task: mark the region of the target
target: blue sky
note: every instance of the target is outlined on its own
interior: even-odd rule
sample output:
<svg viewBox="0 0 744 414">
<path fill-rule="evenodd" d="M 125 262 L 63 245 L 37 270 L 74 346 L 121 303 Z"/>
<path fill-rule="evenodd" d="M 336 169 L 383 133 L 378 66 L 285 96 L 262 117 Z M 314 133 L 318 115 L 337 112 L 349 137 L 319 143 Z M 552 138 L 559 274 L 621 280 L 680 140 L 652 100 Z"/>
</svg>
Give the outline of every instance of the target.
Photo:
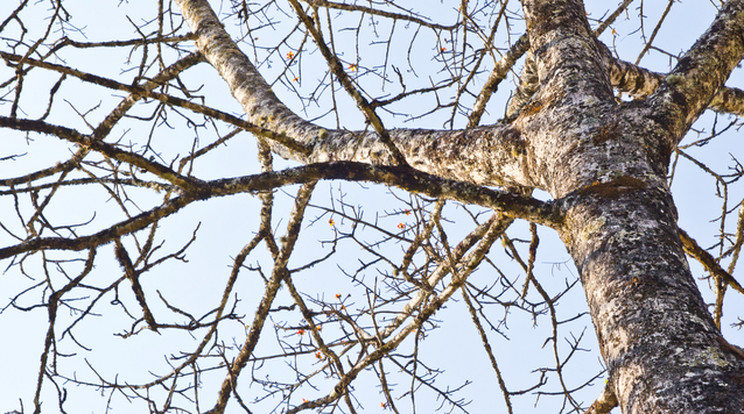
<svg viewBox="0 0 744 414">
<path fill-rule="evenodd" d="M 184 261 L 172 261 L 147 274 L 142 284 L 154 299 L 158 290 L 176 306 L 188 307 L 196 316 L 208 312 L 219 299 L 235 255 L 258 228 L 259 199 L 244 195 L 195 204 L 161 223 L 162 254 L 179 249 L 198 227 L 198 237 Z M 60 369 L 95 382 L 86 360 L 105 378 L 141 383 L 152 378 L 148 371 L 162 374 L 169 369 L 168 355 L 193 348 L 200 339 L 184 334 L 158 335 L 149 331 L 124 339 L 114 335 L 130 328 L 131 322 L 108 296 L 94 309 L 104 316 L 87 319 L 73 330 L 76 339 L 94 351 L 81 350 L 69 337 L 60 342 L 60 351 L 75 355 L 58 361 Z M 384 21 L 373 27 L 365 22 L 360 28 L 361 38 L 379 43 L 354 42 L 353 31 L 339 31 L 335 36 L 343 59 L 358 65 L 357 79 L 371 96 L 384 96 L 402 91 L 391 67 L 395 66 L 405 75 L 407 88 L 425 87 L 443 78 L 440 48 L 454 47 L 424 29 L 409 46 L 414 27 L 398 24 L 392 37 Z M 472 412 L 504 412 L 503 400 L 463 301 L 457 298 L 434 316 L 438 327 L 417 345 L 410 339 L 401 346 L 402 355 L 419 345 L 422 360 L 444 370 L 442 386 L 456 387 L 472 380 L 460 395 L 473 401 L 467 408 Z M 394 233 L 399 223 L 414 225 L 414 219 L 400 214 L 409 199 L 403 191 L 354 183 L 324 182 L 317 187 L 291 267 L 296 267 L 323 256 L 331 247 L 317 242 L 351 230 L 351 222 L 325 210 L 341 198 L 364 219 Z M 311 95 L 324 77 L 323 62 L 310 43 L 300 50 L 301 36 L 293 35 L 273 55 L 241 45 L 260 62 L 259 68 L 286 105 L 312 119 L 326 113 L 332 99 L 336 99 L 341 128 L 363 129 L 363 117 L 343 91 L 324 91 L 314 103 L 297 97 Z M 42 308 L 23 313 L 8 309 L 0 315 L 0 332 L 10 333 L 1 344 L 0 412 L 31 407 L 47 316 Z M 501 368 L 512 390 L 533 386 L 541 374 L 533 371 L 553 364 L 551 347 L 542 347 L 551 330 L 549 320 L 510 308 L 507 319 L 500 307 L 487 307 L 493 321 L 507 321 L 489 334 Z M 714 244 L 723 199 L 716 196 L 714 179 L 688 161 L 680 160 L 672 186 L 682 226 L 705 247 Z M 137 37 L 126 16 L 139 25 L 153 14 L 155 5 L 67 2 L 78 32 L 68 25 L 68 36 L 76 40 L 94 41 Z M 330 261 L 296 274 L 295 281 L 309 297 L 329 300 L 337 294 L 348 295 L 347 306 L 365 305 L 364 290 L 345 275 L 372 257 L 347 240 Z M 69 102 L 56 101 L 49 121 L 89 132 L 85 122 L 96 123 L 121 99 L 121 93 L 91 87 L 75 80 L 66 82 L 60 92 Z M 30 154 L 15 161 L 0 161 L 0 177 L 14 177 L 69 158 L 72 147 L 50 137 L 7 134 L 2 154 Z M 81 223 L 95 217 L 95 225 L 83 227 L 82 233 L 123 219 L 123 214 L 103 191 L 68 191 L 56 196 L 49 218 L 60 223 Z M 674 54 L 687 49 L 709 24 L 716 12 L 709 3 L 682 2 L 674 6 L 653 45 Z M 199 160 L 194 166 L 196 175 L 204 179 L 258 173 L 254 139 L 243 133 L 221 150 Z M 559 348 L 564 356 L 570 340 L 582 336 L 582 351 L 566 368 L 569 387 L 580 385 L 602 369 L 589 316 L 584 316 L 561 327 Z M 644 3 L 645 28 L 639 32 L 636 3 L 601 38 L 616 48 L 620 57 L 634 62 L 642 46 L 641 35 L 649 36 L 665 5 Z M 535 271 L 542 284 L 554 295 L 578 276 L 555 232 L 540 227 L 541 246 Z M 155 136 L 164 163 L 189 149 L 193 142 L 202 147 L 229 129 L 221 125 L 193 130 L 184 119 L 171 112 L 166 126 L 159 125 Z M 141 49 L 130 56 L 117 52 L 65 49 L 57 63 L 85 66 L 84 70 L 131 83 L 137 71 L 121 71 L 122 67 L 135 66 Z M 239 311 L 246 318 L 227 324 L 219 339 L 228 344 L 243 342 L 243 322 L 249 322 L 263 289 L 257 274 L 246 273 L 234 290 L 240 293 Z M 708 144 L 688 151 L 721 173 L 734 163 L 728 154 L 744 159 L 740 134 L 734 128 Z M 202 64 L 183 75 L 190 84 L 204 83 L 205 102 L 239 116 L 240 108 L 212 68 Z M 71 387 L 69 406 L 71 412 L 101 412 L 110 397 L 115 409 L 145 411 L 145 406 L 131 406 L 123 396 Z M 34 280 L 21 274 L 19 266 L 9 267 L 0 277 L 0 308 L 5 307 L 13 295 L 43 279 L 45 271 L 38 260 L 29 260 L 23 268 Z M 33 99 L 44 96 L 58 78 L 36 70 L 24 84 L 23 117 L 38 118 L 46 107 Z M 278 315 L 271 322 L 285 326 L 276 333 L 269 325 L 255 355 L 274 355 L 280 342 L 300 341 L 292 327 L 300 317 Z M 451 112 L 444 110 L 416 119 L 380 112 L 387 127 L 443 128 Z M 473 227 L 467 211 L 456 203 L 447 203 L 444 226 L 453 244 Z M 100 248 L 91 282 L 104 285 L 121 276 L 110 246 Z M 562 398 L 530 394 L 513 400 L 515 412 L 558 412 Z M 368 412 L 376 412 L 382 397 L 372 371 L 359 378 L 356 393 Z M 275 26 L 255 32 L 256 43 L 273 44 L 294 26 L 279 10 L 269 8 L 267 13 L 275 18 Z M 558 317 L 565 321 L 587 310 L 583 294 L 578 284 L 561 299 Z M 731 343 L 744 344 L 744 335 L 729 326 L 743 312 L 741 299 L 731 293 L 726 302 L 724 330 Z M 508 279 L 523 283 L 522 271 L 497 243 L 489 256 Z M 150 124 L 134 121 L 114 130 L 111 137 L 142 146 Z M 493 97 L 483 123 L 496 122 L 513 87 L 510 77 Z M 278 191 L 275 228 L 283 232 L 296 186 Z M 424 114 L 435 106 L 432 94 L 397 103 L 391 110 Z M 458 2 L 430 2 L 424 11 L 446 24 L 451 22 Z M 131 211 L 146 210 L 162 198 L 143 190 L 131 190 Z M 15 199 L 5 196 L 0 197 L 3 224 L 23 235 L 15 219 Z M 658 71 L 669 70 L 670 56 L 652 49 L 640 65 Z M 201 396 L 213 396 L 225 373 L 213 370 L 204 375 Z M 708 112 L 696 126 L 688 141 L 711 133 L 714 115 Z M 474 285 L 486 286 L 494 282 L 494 271 L 485 266 L 471 278 Z M 429 412 L 440 405 L 425 389 L 417 400 L 419 412 Z M 605 381 L 599 378 L 593 387 L 577 394 L 578 400 L 589 406 Z M 512 41 L 522 33 L 517 4 L 509 7 Z M 331 382 L 318 378 L 318 390 L 308 389 L 294 399 L 323 396 Z M 606 2 L 592 1 L 586 6 L 590 19 L 600 18 L 607 10 Z M 292 377 L 287 364 L 270 360 L 269 376 Z M 515 224 L 508 233 L 512 239 L 529 239 L 529 230 L 524 222 Z M 54 412 L 55 389 L 44 388 L 44 412 Z M 247 371 L 240 383 L 246 396 L 260 396 L 260 388 L 249 384 Z M 359 229 L 360 238 L 369 242 L 382 238 L 381 233 L 369 227 Z M 399 258 L 404 247 L 390 242 L 379 250 Z M 264 252 L 250 256 L 249 264 L 266 266 L 269 256 Z M 744 197 L 741 187 L 731 187 L 728 208 Z M 310 371 L 319 367 L 310 354 L 296 362 Z M 366 283 L 383 282 L 379 271 L 362 272 Z M 393 364 L 385 366 L 400 383 L 396 396 L 406 391 L 405 376 L 395 377 Z M 291 51 L 298 56 L 286 76 L 278 77 L 287 67 L 286 54 Z M 331 128 L 337 125 L 332 113 L 316 121 Z M 274 408 L 279 402 L 267 398 L 257 411 Z M 146 117 L 152 110 L 153 104 L 140 106 L 135 113 Z M 0 82 L 12 76 L 12 68 L 0 67 Z M 740 69 L 729 81 L 730 86 L 742 86 Z M 245 32 L 228 20 L 227 28 L 238 37 Z M 0 20 L 16 5 L 0 4 Z M 732 119 L 721 115 L 715 125 L 718 131 Z M 4 232 L 0 237 L 2 247 L 16 242 Z M 130 291 L 120 288 L 121 300 L 134 301 Z M 551 377 L 546 391 L 559 391 L 555 377 Z M 276 303 L 288 304 L 291 300 L 283 290 Z M 33 39 L 44 26 L 28 25 Z M 67 312 L 59 317 L 70 323 L 78 315 Z M 36 294 L 22 297 L 21 305 L 33 303 Z M 467 119 L 457 115 L 454 127 L 463 127 Z M 705 275 L 697 264 L 691 263 L 697 278 Z M 452 89 L 441 91 L 442 99 L 451 99 Z M 293 164 L 276 158 L 277 168 Z M 500 45 L 506 42 L 507 30 L 501 30 Z M 334 23 L 353 25 L 355 17 Z M 47 7 L 39 3 L 37 12 L 40 17 Z M 725 225 L 733 230 L 735 214 Z M 62 258 L 70 255 L 53 252 L 50 257 Z M 383 69 L 391 82 L 381 82 Z M 528 300 L 536 300 L 536 292 L 529 291 Z M 410 412 L 408 403 L 401 403 L 402 411 Z M 706 300 L 711 302 L 710 290 L 705 288 Z M 156 309 L 167 312 L 161 302 Z M 0 108 L 7 115 L 8 103 Z"/>
</svg>

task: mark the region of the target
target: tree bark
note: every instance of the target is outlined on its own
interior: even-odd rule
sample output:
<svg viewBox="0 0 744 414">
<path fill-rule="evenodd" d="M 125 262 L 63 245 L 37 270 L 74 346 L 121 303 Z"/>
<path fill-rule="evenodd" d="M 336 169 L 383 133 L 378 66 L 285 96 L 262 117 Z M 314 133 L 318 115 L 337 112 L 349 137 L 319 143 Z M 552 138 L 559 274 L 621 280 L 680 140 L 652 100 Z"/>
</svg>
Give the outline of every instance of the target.
<svg viewBox="0 0 744 414">
<path fill-rule="evenodd" d="M 530 137 L 537 169 L 543 172 L 542 180 L 553 196 L 565 202 L 566 219 L 560 233 L 580 273 L 601 349 L 610 374 L 610 383 L 623 413 L 744 413 L 744 364 L 739 353 L 721 337 L 699 293 L 684 256 L 676 224 L 676 210 L 665 179 L 671 150 L 712 98 L 742 55 L 742 2 L 728 2 L 713 25 L 649 99 L 641 104 L 616 104 L 612 99 L 607 70 L 584 22 L 582 4 L 576 1 L 523 1 L 532 46 L 542 87 L 533 100 L 539 108 L 523 113 L 516 122 L 522 126 L 522 134 Z"/>
<path fill-rule="evenodd" d="M 728 1 L 709 30 L 665 79 L 638 70 L 635 77 L 645 80 L 633 93 L 649 96 L 646 100 L 619 104 L 615 99 L 612 85 L 629 85 L 627 64 L 612 61 L 596 41 L 586 19 L 582 3 L 576 0 L 523 0 L 530 47 L 535 62 L 539 88 L 511 122 L 459 131 L 391 130 L 389 136 L 411 166 L 427 173 L 481 185 L 519 185 L 546 189 L 562 206 L 565 217 L 558 230 L 579 270 L 602 353 L 610 373 L 609 386 L 624 413 L 744 413 L 744 361 L 740 351 L 728 344 L 717 330 L 689 270 L 679 238 L 675 206 L 665 180 L 671 152 L 698 116 L 710 103 L 744 53 L 744 7 L 741 1 Z M 175 0 L 195 34 L 200 51 L 226 81 L 252 123 L 288 136 L 313 150 L 302 155 L 277 144 L 272 148 L 283 156 L 304 162 L 357 161 L 391 165 L 394 161 L 376 134 L 367 132 L 330 131 L 301 119 L 280 103 L 247 58 L 228 37 L 205 0 Z M 724 106 L 726 98 L 715 99 Z"/>
<path fill-rule="evenodd" d="M 647 185 L 628 180 L 626 184 L 599 185 L 587 188 L 569 202 L 566 224 L 561 234 L 579 270 L 596 330 L 601 352 L 609 371 L 611 383 L 623 413 L 744 413 L 744 366 L 741 358 L 718 332 L 690 273 L 677 231 L 674 205 L 666 187 Z"/>
</svg>

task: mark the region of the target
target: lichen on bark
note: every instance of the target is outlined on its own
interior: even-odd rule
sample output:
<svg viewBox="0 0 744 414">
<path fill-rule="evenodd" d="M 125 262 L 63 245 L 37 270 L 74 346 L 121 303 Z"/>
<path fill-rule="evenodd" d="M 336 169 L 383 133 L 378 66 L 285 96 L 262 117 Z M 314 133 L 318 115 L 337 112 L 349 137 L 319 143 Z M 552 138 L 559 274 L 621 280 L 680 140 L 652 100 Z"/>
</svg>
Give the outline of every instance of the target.
<svg viewBox="0 0 744 414">
<path fill-rule="evenodd" d="M 731 71 L 744 54 L 744 1 L 727 1 L 712 26 L 664 79 L 613 60 L 591 32 L 582 3 L 576 0 L 522 1 L 536 82 L 515 105 L 514 116 L 503 123 L 464 130 L 444 131 L 403 129 L 372 132 L 328 130 L 299 118 L 280 102 L 249 61 L 225 33 L 205 0 L 176 0 L 196 36 L 199 49 L 225 80 L 253 123 L 277 131 L 313 148 L 309 154 L 297 154 L 275 143 L 274 151 L 305 163 L 351 161 L 392 166 L 395 161 L 379 136 L 388 137 L 409 166 L 425 173 L 477 185 L 526 186 L 548 190 L 565 216 L 555 223 L 578 267 L 602 353 L 610 374 L 608 392 L 613 393 L 623 413 L 743 412 L 744 394 L 740 392 L 744 365 L 741 356 L 727 348 L 706 308 L 687 265 L 676 225 L 676 210 L 665 180 L 670 155 L 688 128 L 714 98 L 725 105 L 726 98 L 715 98 Z M 641 99 L 631 103 L 617 103 L 612 87 L 623 87 Z M 455 192 L 456 183 L 444 182 L 438 192 Z M 393 182 L 387 169 L 375 178 L 380 182 Z M 422 175 L 411 174 L 408 181 L 420 187 Z M 468 187 L 462 194 L 480 197 Z"/>
</svg>

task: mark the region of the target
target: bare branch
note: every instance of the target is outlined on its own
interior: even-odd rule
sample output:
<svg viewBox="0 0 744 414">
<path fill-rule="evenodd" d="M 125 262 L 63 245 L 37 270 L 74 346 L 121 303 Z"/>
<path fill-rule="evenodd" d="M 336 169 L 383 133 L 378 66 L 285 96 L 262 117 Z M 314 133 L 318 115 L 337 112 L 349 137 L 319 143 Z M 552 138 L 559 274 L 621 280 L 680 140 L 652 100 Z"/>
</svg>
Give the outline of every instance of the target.
<svg viewBox="0 0 744 414">
<path fill-rule="evenodd" d="M 409 14 L 398 13 L 390 12 L 374 8 L 356 4 L 351 4 L 341 3 L 324 0 L 304 0 L 308 3 L 315 7 L 325 7 L 331 9 L 362 12 L 363 13 L 389 18 L 393 20 L 400 20 L 413 22 L 421 26 L 430 28 L 436 30 L 440 30 L 447 31 L 455 29 L 458 25 L 444 25 L 430 22 Z"/>
<path fill-rule="evenodd" d="M 223 413 L 229 398 L 235 387 L 239 375 L 251 356 L 261 334 L 262 329 L 282 280 L 288 277 L 287 263 L 294 248 L 300 229 L 305 209 L 315 186 L 315 181 L 304 185 L 299 192 L 290 219 L 281 249 L 276 259 L 271 277 L 266 286 L 265 291 L 246 336 L 245 342 L 235 360 L 230 364 L 227 376 L 223 382 L 219 394 L 217 403 L 208 413 Z"/>
<path fill-rule="evenodd" d="M 177 0 L 176 3 L 182 11 L 184 18 L 196 35 L 196 43 L 199 50 L 227 83 L 233 95 L 242 106 L 250 121 L 259 127 L 282 135 L 300 139 L 301 145 L 310 145 L 314 143 L 306 137 L 317 137 L 320 133 L 321 128 L 302 119 L 286 107 L 275 95 L 269 86 L 250 61 L 231 39 L 208 3 L 204 0 Z M 287 157 L 291 157 L 283 148 L 272 148 Z"/>
<path fill-rule="evenodd" d="M 653 109 L 655 119 L 669 131 L 670 147 L 679 142 L 689 127 L 707 107 L 717 92 L 721 88 L 733 69 L 741 60 L 744 55 L 744 1 L 732 0 L 726 3 L 707 31 L 682 58 L 671 73 L 667 75 L 657 91 L 648 98 L 648 103 Z"/>
<path fill-rule="evenodd" d="M 609 414 L 612 409 L 618 406 L 618 402 L 609 382 L 605 384 L 605 386 L 600 394 L 588 410 L 585 411 L 584 414 Z"/>
<path fill-rule="evenodd" d="M 226 195 L 241 192 L 266 190 L 289 184 L 309 182 L 320 179 L 343 179 L 353 181 L 370 181 L 399 187 L 410 191 L 422 193 L 433 197 L 452 199 L 495 209 L 510 217 L 524 218 L 544 225 L 557 226 L 561 224 L 561 212 L 555 205 L 517 194 L 489 189 L 462 182 L 445 179 L 404 167 L 388 167 L 349 162 L 334 162 L 336 163 L 312 164 L 283 171 L 216 181 L 207 183 L 204 189 L 214 195 Z"/>
<path fill-rule="evenodd" d="M 289 0 L 295 12 L 303 22 L 306 28 L 310 33 L 324 58 L 327 62 L 330 69 L 356 103 L 359 108 L 364 114 L 368 123 L 370 123 L 382 142 L 392 155 L 396 165 L 403 166 L 408 166 L 404 156 L 392 141 L 379 116 L 376 114 L 374 109 L 354 85 L 337 58 L 326 45 L 321 33 L 315 26 L 315 22 L 304 11 L 297 0 Z"/>
</svg>

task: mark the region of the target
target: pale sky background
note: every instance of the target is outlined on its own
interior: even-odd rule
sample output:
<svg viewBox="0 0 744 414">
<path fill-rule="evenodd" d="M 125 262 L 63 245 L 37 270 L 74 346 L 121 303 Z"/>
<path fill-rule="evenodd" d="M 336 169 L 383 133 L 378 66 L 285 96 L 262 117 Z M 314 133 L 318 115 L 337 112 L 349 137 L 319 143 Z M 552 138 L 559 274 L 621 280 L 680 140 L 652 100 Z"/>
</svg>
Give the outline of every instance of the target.
<svg viewBox="0 0 744 414">
<path fill-rule="evenodd" d="M 188 250 L 188 263 L 168 263 L 142 281 L 149 296 L 159 288 L 169 300 L 198 314 L 209 311 L 220 296 L 234 256 L 257 229 L 259 199 L 242 195 L 195 204 L 162 222 L 161 236 L 167 234 L 166 252 L 186 243 L 200 221 L 197 242 Z M 67 340 L 59 349 L 77 356 L 57 361 L 62 366 L 74 366 L 79 378 L 95 378 L 85 364 L 86 359 L 111 381 L 117 374 L 124 381 L 141 382 L 151 378 L 147 371 L 168 372 L 166 356 L 178 349 L 173 346 L 178 341 L 195 344 L 202 338 L 175 334 L 160 336 L 149 331 L 125 340 L 112 335 L 131 326 L 119 309 L 103 301 L 96 310 L 106 316 L 88 319 L 75 330 L 76 338 L 95 351 L 85 352 Z M 472 380 L 461 396 L 473 402 L 466 408 L 473 413 L 506 413 L 496 379 L 462 301 L 458 298 L 433 317 L 439 327 L 426 337 L 421 347 L 422 359 L 445 371 L 446 384 L 455 387 Z M 25 313 L 7 309 L 0 317 L 0 413 L 20 409 L 19 398 L 30 413 L 47 319 L 45 308 Z M 553 356 L 549 346 L 541 347 L 552 326 L 544 316 L 535 326 L 531 316 L 513 309 L 508 321 L 508 339 L 491 332 L 492 345 L 510 390 L 533 386 L 540 375 L 531 370 L 552 364 Z M 721 205 L 710 177 L 681 160 L 673 186 L 682 226 L 705 247 L 711 245 Z M 69 0 L 65 3 L 87 37 L 73 31 L 67 35 L 76 40 L 99 41 L 137 36 L 123 15 L 131 15 L 134 21 L 153 14 L 154 2 L 132 1 L 128 3 Z M 353 183 L 322 182 L 314 192 L 313 205 L 330 206 L 329 196 L 344 192 L 347 203 L 361 208 L 369 221 L 378 215 L 381 226 L 392 229 L 407 217 L 384 215 L 406 207 L 392 195 L 408 199 L 403 191 Z M 363 291 L 342 276 L 340 268 L 351 271 L 358 265 L 357 258 L 370 258 L 345 244 L 332 261 L 295 275 L 297 286 L 312 296 L 329 298 L 337 293 L 352 294 L 352 300 L 364 303 Z M 674 54 L 689 48 L 710 23 L 715 11 L 709 3 L 688 1 L 674 6 L 654 44 Z M 4 130 L 1 156 L 27 152 L 32 155 L 16 161 L 0 161 L 0 177 L 14 177 L 68 157 L 69 146 L 50 137 L 36 136 L 30 141 Z M 577 272 L 554 231 L 540 227 L 541 244 L 535 273 L 552 295 L 577 278 Z M 562 327 L 559 348 L 569 350 L 565 338 L 583 336 L 581 347 L 590 351 L 579 353 L 565 369 L 569 387 L 582 384 L 602 369 L 590 317 L 584 316 Z M 244 138 L 197 163 L 197 175 L 203 178 L 244 175 L 258 171 L 253 140 Z M 122 217 L 101 192 L 84 194 L 72 191 L 56 200 L 60 207 L 47 212 L 70 224 L 84 222 L 95 212 L 97 223 L 118 221 Z M 324 255 L 327 250 L 317 240 L 331 240 L 334 233 L 321 209 L 308 209 L 292 268 Z M 131 406 L 121 395 L 70 387 L 68 407 L 74 413 L 102 413 L 109 398 L 114 412 L 147 412 L 140 402 Z M 88 50 L 78 51 L 65 50 L 66 65 L 85 65 L 82 70 L 129 81 L 132 75 L 119 73 L 126 56 L 101 49 L 92 61 Z M 744 161 L 744 148 L 740 133 L 733 132 L 717 138 L 705 147 L 689 150 L 719 172 L 732 163 L 729 152 Z M 184 78 L 204 82 L 208 103 L 239 115 L 240 110 L 211 66 L 203 64 L 185 73 Z M 70 80 L 60 93 L 78 108 L 102 107 L 89 115 L 93 125 L 111 109 L 123 94 L 97 88 L 98 94 L 76 93 Z M 617 48 L 620 57 L 633 62 L 638 53 L 637 20 L 620 18 L 601 38 Z M 39 70 L 24 83 L 26 118 L 37 118 L 45 109 L 47 91 L 57 78 Z M 0 309 L 4 308 L 15 293 L 34 284 L 6 260 L 0 263 Z M 407 79 L 409 88 L 429 83 L 424 70 L 436 50 L 430 31 L 422 31 L 411 56 L 420 77 Z M 515 413 L 559 413 L 561 397 L 527 395 L 512 400 Z M 246 273 L 235 288 L 241 293 L 240 308 L 248 323 L 264 288 L 253 274 Z M 373 372 L 365 375 L 354 385 L 366 412 L 382 412 L 378 401 L 383 401 Z M 744 333 L 729 327 L 738 315 L 744 315 L 744 301 L 732 293 L 726 299 L 724 332 L 730 342 L 744 346 Z M 578 284 L 560 301 L 558 319 L 568 319 L 587 310 L 583 292 Z M 112 280 L 122 273 L 113 258 L 111 245 L 99 249 L 94 280 Z M 70 106 L 58 100 L 48 121 L 88 131 Z M 449 203 L 445 215 L 455 222 L 446 225 L 451 243 L 471 229 L 457 224 L 468 219 L 460 205 Z M 342 90 L 335 95 L 345 111 L 340 114 L 343 128 L 362 128 L 362 117 Z M 442 128 L 442 120 L 432 116 L 410 122 L 381 112 L 387 127 Z M 183 127 L 183 120 L 172 115 L 173 129 L 159 131 L 159 141 L 193 140 L 193 131 Z M 510 90 L 504 83 L 492 100 L 483 125 L 500 119 Z M 521 273 L 496 242 L 490 256 L 512 280 Z M 292 200 L 280 190 L 277 195 L 275 228 L 283 232 Z M 224 376 L 223 371 L 203 375 L 204 388 L 199 394 L 210 402 Z M 669 58 L 653 50 L 640 64 L 656 71 L 668 71 Z M 644 2 L 647 36 L 666 4 Z M 616 2 L 588 1 L 589 18 L 597 18 L 616 7 Z M 588 407 L 604 384 L 604 377 L 575 396 Z M 457 7 L 458 2 L 427 2 L 425 8 L 434 18 Z M 14 222 L 13 198 L 0 196 L 0 221 Z M 277 56 L 259 69 L 272 82 L 285 63 Z M 267 325 L 255 355 L 272 353 L 273 328 Z M 294 94 L 277 82 L 276 92 L 285 103 L 299 112 L 301 108 Z M 221 341 L 242 343 L 245 337 L 238 322 L 220 336 Z M 374 65 L 385 46 L 381 44 L 360 55 L 360 65 Z M 45 387 L 43 413 L 57 413 L 55 390 Z M 442 401 L 427 401 L 424 390 L 416 405 L 420 413 L 432 412 Z M 519 221 L 507 233 L 513 238 L 529 238 L 527 224 Z M 303 64 L 301 78 L 317 79 L 325 71 L 313 70 L 313 64 Z M 239 381 L 244 396 L 253 397 L 248 368 Z M 477 285 L 486 285 L 494 279 L 490 272 L 478 272 L 470 280 Z M 18 5 L 17 0 L 0 2 L 0 20 Z M 338 47 L 353 50 L 352 35 L 337 37 Z M 393 42 L 391 57 L 407 52 L 407 43 Z M 44 101 L 34 106 L 34 80 L 38 80 Z M 695 127 L 710 134 L 711 112 Z M 278 402 L 268 399 L 253 412 L 269 412 Z M 327 393 L 327 384 L 319 381 L 319 391 L 307 393 L 308 400 Z M 381 83 L 370 75 L 362 84 L 371 92 Z M 133 141 L 146 129 L 116 132 Z M 744 87 L 740 70 L 729 80 L 728 85 Z M 432 103 L 409 101 L 396 109 L 406 113 L 413 104 L 426 106 Z M 319 54 L 307 45 L 302 59 L 319 59 Z M 33 39 L 44 26 L 27 21 Z M 12 68 L 0 67 L 0 82 L 12 76 Z M 0 247 L 15 243 L 7 234 L 0 232 Z M 264 252 L 250 257 L 249 264 L 267 260 Z M 286 17 L 278 15 L 276 33 L 282 33 Z M 336 218 L 338 230 L 350 230 L 349 223 Z M 742 200 L 742 188 L 729 194 L 730 200 Z M 158 201 L 141 196 L 143 210 Z M 520 23 L 514 20 L 513 40 L 521 34 Z M 328 110 L 308 107 L 310 118 Z M 332 115 L 317 121 L 335 128 Z M 559 391 L 554 377 L 544 391 Z M 41 270 L 30 265 L 26 272 L 42 277 Z M 699 265 L 691 263 L 696 277 L 704 276 Z M 399 402 L 401 412 L 411 412 L 409 403 Z M 730 116 L 720 116 L 719 127 L 730 123 Z M 409 352 L 412 342 L 409 338 L 399 352 Z M 286 375 L 286 369 L 277 364 L 276 375 Z M 400 246 L 389 245 L 391 254 L 399 254 Z M 311 87 L 312 81 L 302 81 L 296 87 Z M 396 28 L 401 38 L 412 31 Z M 236 404 L 231 403 L 227 412 L 239 412 Z M 286 292 L 275 303 L 288 303 Z M 708 302 L 712 301 L 709 289 L 702 289 Z M 627 11 L 635 17 L 637 1 Z M 8 104 L 0 106 L 3 116 L 9 112 Z M 204 131 L 204 143 L 210 142 L 210 131 Z M 277 168 L 290 164 L 276 158 Z M 273 32 L 264 28 L 259 36 L 268 36 Z M 282 46 L 280 56 L 292 50 Z M 741 269 L 734 276 L 744 281 Z M 397 396 L 409 385 L 401 384 Z M 294 194 L 296 187 L 282 189 Z M 378 236 L 368 232 L 368 241 Z M 384 24 L 377 29 L 386 34 Z M 121 289 L 121 296 L 132 294 Z"/>
</svg>

